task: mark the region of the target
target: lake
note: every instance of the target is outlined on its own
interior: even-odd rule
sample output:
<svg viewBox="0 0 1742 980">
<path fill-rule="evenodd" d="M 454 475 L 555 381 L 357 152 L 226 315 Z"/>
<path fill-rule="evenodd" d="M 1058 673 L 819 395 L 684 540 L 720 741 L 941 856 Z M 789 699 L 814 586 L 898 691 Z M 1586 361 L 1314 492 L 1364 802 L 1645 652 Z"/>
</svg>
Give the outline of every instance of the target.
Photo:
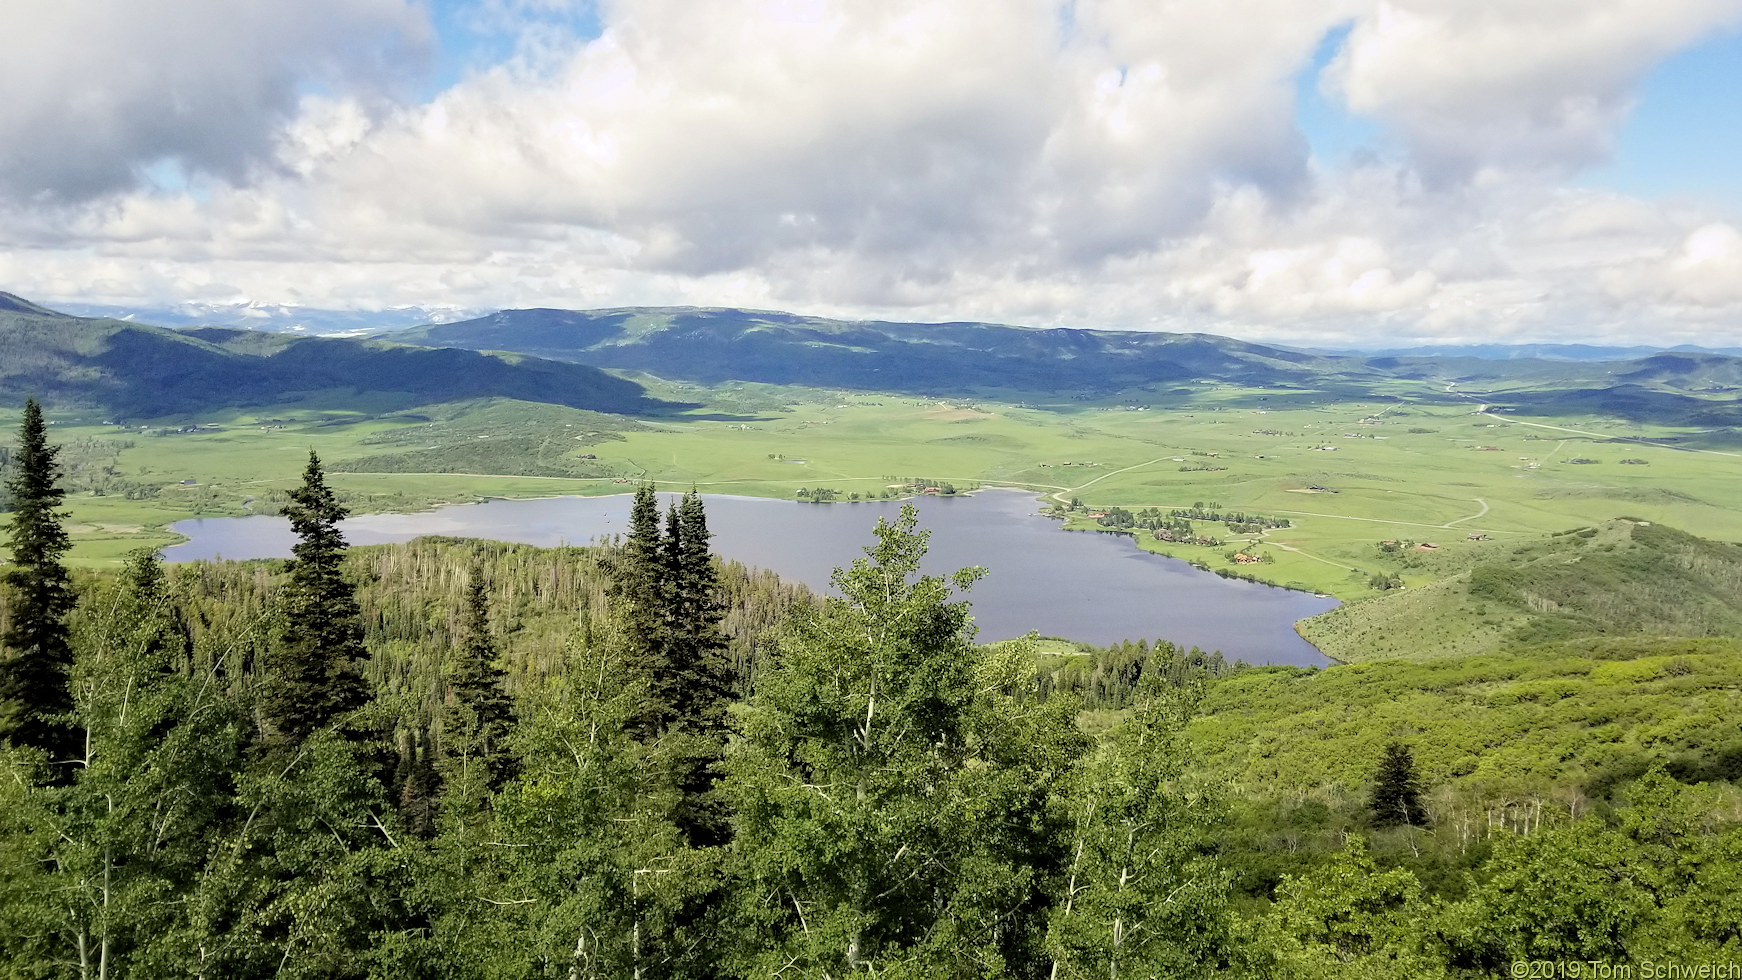
<svg viewBox="0 0 1742 980">
<path fill-rule="evenodd" d="M 1032 631 L 1103 645 L 1126 639 L 1164 639 L 1256 663 L 1323 665 L 1331 662 L 1292 630 L 1295 621 L 1335 608 L 1337 601 L 1301 592 L 1221 578 L 1174 559 L 1143 552 L 1123 535 L 1060 531 L 1056 522 L 1039 515 L 1035 495 L 1026 491 L 987 489 L 966 497 L 916 499 L 921 527 L 933 531 L 924 570 L 935 575 L 976 564 L 990 571 L 968 594 L 982 642 L 1010 638 Z M 824 590 L 835 567 L 850 564 L 872 540 L 878 517 L 896 518 L 901 501 L 818 504 L 763 498 L 706 495 L 705 502 L 715 553 Z M 445 507 L 424 513 L 359 515 L 341 524 L 352 544 L 398 543 L 426 535 L 485 538 L 546 546 L 582 544 L 627 531 L 630 495 L 503 500 Z M 288 557 L 295 538 L 284 518 L 257 516 L 182 521 L 172 528 L 191 539 L 163 552 L 169 561 Z"/>
</svg>

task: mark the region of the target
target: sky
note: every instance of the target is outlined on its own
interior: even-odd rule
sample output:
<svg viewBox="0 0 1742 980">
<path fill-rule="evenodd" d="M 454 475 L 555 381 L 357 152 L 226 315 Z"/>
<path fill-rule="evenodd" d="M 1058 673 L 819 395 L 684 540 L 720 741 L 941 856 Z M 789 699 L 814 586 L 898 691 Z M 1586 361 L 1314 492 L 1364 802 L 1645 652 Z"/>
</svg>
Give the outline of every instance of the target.
<svg viewBox="0 0 1742 980">
<path fill-rule="evenodd" d="M 263 306 L 370 312 L 415 309 L 443 317 L 515 307 L 738 306 L 841 317 L 1189 331 L 1317 346 L 1532 342 L 1742 345 L 1742 0 L 685 0 L 65 0 L 0 4 L 0 176 L 0 288 L 40 302 L 201 311 Z"/>
</svg>

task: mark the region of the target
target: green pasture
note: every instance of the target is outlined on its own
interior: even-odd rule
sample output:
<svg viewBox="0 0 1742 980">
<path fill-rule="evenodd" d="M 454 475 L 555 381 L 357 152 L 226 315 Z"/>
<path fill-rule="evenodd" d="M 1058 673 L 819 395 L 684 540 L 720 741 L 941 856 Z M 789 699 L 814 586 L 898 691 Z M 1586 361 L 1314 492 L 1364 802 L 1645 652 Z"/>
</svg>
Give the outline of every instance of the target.
<svg viewBox="0 0 1742 980">
<path fill-rule="evenodd" d="M 1742 508 L 1731 502 L 1742 471 L 1742 453 L 1677 449 L 1638 440 L 1713 438 L 1704 433 L 1591 417 L 1501 418 L 1434 385 L 1390 382 L 1371 390 L 1333 393 L 1207 385 L 1159 386 L 1093 402 L 1051 395 L 949 400 L 740 384 L 709 388 L 649 381 L 652 394 L 701 406 L 683 415 L 636 420 L 498 399 L 376 416 L 369 405 L 329 397 L 336 410 L 286 405 L 117 428 L 92 419 L 61 419 L 56 438 L 129 439 L 114 466 L 124 477 L 158 488 L 148 500 L 75 491 L 69 498 L 78 562 L 107 563 L 130 547 L 168 542 L 167 524 L 186 517 L 247 514 L 250 499 L 294 485 L 311 448 L 320 454 L 355 510 L 402 510 L 483 498 L 616 493 L 645 478 L 670 487 L 783 498 L 812 486 L 873 495 L 911 477 L 1028 488 L 1049 503 L 1079 498 L 1088 506 L 1184 508 L 1196 504 L 1290 518 L 1294 527 L 1269 531 L 1253 549 L 1273 560 L 1237 569 L 1260 579 L 1348 597 L 1365 595 L 1373 572 L 1395 571 L 1411 586 L 1426 584 L 1473 562 L 1487 546 L 1626 515 L 1674 525 L 1707 537 L 1742 541 Z M 1219 568 L 1248 539 L 1205 524 L 1226 546 L 1165 545 L 1140 535 L 1140 545 Z M 1385 539 L 1437 545 L 1408 566 L 1382 561 L 1375 546 Z M 404 472 L 343 472 L 357 460 L 367 468 L 414 467 Z M 425 460 L 445 472 L 419 472 Z"/>
</svg>

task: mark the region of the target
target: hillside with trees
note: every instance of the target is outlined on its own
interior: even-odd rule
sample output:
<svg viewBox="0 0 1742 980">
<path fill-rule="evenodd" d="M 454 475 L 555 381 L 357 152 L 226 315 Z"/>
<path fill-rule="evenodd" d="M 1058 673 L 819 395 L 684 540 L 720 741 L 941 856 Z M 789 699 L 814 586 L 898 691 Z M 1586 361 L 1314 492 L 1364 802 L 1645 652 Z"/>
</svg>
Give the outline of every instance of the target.
<svg viewBox="0 0 1742 980">
<path fill-rule="evenodd" d="M 5 583 L 4 746 L 0 748 L 0 961 L 18 977 L 957 977 L 961 978 L 1508 976 L 1519 961 L 1702 963 L 1742 954 L 1742 732 L 1736 728 L 1742 657 L 1734 640 L 1643 638 L 1512 648 L 1490 657 L 1362 664 L 1320 671 L 1248 667 L 1158 642 L 1038 656 L 1033 641 L 977 645 L 967 595 L 982 571 L 921 575 L 928 534 L 906 508 L 821 597 L 713 558 L 702 499 L 687 495 L 661 515 L 650 489 L 637 494 L 630 534 L 607 547 L 548 549 L 443 539 L 351 550 L 335 528 L 344 512 L 313 455 L 286 507 L 300 540 L 289 562 L 198 563 L 170 568 L 141 551 L 117 574 L 68 577 L 54 546 L 59 464 L 27 417 L 10 489 L 17 506 Z M 43 582 L 68 582 L 67 601 L 38 600 Z"/>
<path fill-rule="evenodd" d="M 1331 357 L 1204 335 L 1062 329 L 1035 329 L 983 323 L 924 324 L 844 321 L 764 311 L 706 308 L 635 308 L 610 310 L 507 310 L 472 320 L 428 326 L 384 335 L 425 345 L 516 351 L 602 367 L 635 370 L 710 384 L 731 380 L 912 392 L 950 392 L 994 388 L 1058 392 L 1080 390 L 1111 391 L 1130 386 L 1213 378 L 1260 386 L 1321 379 L 1333 382 L 1381 377 L 1355 359 Z"/>
<path fill-rule="evenodd" d="M 0 403 L 18 404 L 30 393 L 60 405 L 79 405 L 134 419 L 193 413 L 224 407 L 274 405 L 314 398 L 340 404 L 364 403 L 377 411 L 470 398 L 501 397 L 613 413 L 648 413 L 671 407 L 647 396 L 639 385 L 589 367 L 516 355 L 428 349 L 380 341 L 309 337 L 225 329 L 178 331 L 130 322 L 69 316 L 0 292 Z"/>
<path fill-rule="evenodd" d="M 1205 334 L 1024 327 L 991 323 L 911 323 L 843 320 L 745 309 L 643 307 L 595 310 L 526 309 L 501 311 L 475 319 L 379 333 L 385 337 L 432 346 L 507 351 L 706 384 L 741 381 L 929 394 L 995 391 L 1101 396 L 1129 390 L 1157 392 L 1194 382 L 1216 381 L 1244 387 L 1296 389 L 1358 399 L 1373 396 L 1394 380 L 1458 382 L 1460 395 L 1443 394 L 1446 403 L 1479 396 L 1525 416 L 1589 412 L 1667 424 L 1735 425 L 1734 401 L 1714 392 L 1730 391 L 1742 373 L 1742 359 L 1718 353 L 1633 352 L 1631 359 L 1600 362 L 1566 360 L 1496 349 L 1477 356 L 1371 355 L 1301 350 Z"/>
</svg>

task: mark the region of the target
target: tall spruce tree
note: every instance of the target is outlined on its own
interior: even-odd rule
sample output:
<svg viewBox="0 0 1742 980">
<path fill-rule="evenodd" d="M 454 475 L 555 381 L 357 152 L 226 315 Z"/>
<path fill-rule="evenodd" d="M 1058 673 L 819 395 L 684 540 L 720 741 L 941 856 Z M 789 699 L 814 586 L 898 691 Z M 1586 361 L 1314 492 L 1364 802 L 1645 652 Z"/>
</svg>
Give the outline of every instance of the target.
<svg viewBox="0 0 1742 980">
<path fill-rule="evenodd" d="M 1386 826 L 1404 824 L 1423 827 L 1427 822 L 1427 814 L 1421 798 L 1420 783 L 1409 747 L 1401 742 L 1391 742 L 1386 748 L 1375 778 L 1375 784 L 1369 804 L 1375 825 Z"/>
<path fill-rule="evenodd" d="M 682 701 L 684 686 L 680 667 L 683 656 L 680 650 L 682 622 L 679 581 L 682 558 L 682 531 L 677 502 L 673 501 L 665 512 L 663 532 L 659 542 L 657 564 L 657 585 L 662 616 L 662 642 L 657 653 L 657 664 L 651 679 L 651 692 L 660 705 L 664 727 L 681 727 L 684 716 Z"/>
<path fill-rule="evenodd" d="M 367 686 L 360 671 L 360 661 L 366 656 L 360 615 L 353 585 L 342 576 L 342 564 L 347 545 L 337 525 L 349 513 L 326 483 L 318 457 L 311 451 L 302 486 L 291 492 L 285 512 L 299 540 L 293 548 L 289 579 L 281 596 L 281 627 L 270 652 L 268 681 L 261 701 L 265 718 L 279 736 L 295 744 L 368 700 Z"/>
<path fill-rule="evenodd" d="M 259 705 L 265 744 L 235 781 L 235 806 L 250 815 L 213 849 L 215 859 L 200 900 L 211 906 L 203 921 L 215 927 L 199 939 L 210 955 L 202 964 L 210 976 L 362 977 L 376 936 L 406 925 L 402 907 L 383 873 L 381 853 L 401 849 L 410 833 L 428 829 L 428 815 L 385 793 L 392 778 L 393 749 L 383 730 L 358 712 L 370 699 L 360 664 L 366 654 L 355 586 L 343 576 L 346 543 L 337 526 L 347 512 L 325 481 L 319 458 L 311 451 L 302 485 L 292 491 L 285 512 L 298 539 L 279 598 L 278 625 L 268 652 Z M 410 760 L 419 773 L 413 790 L 428 796 L 420 752 Z M 412 827 L 392 827 L 395 809 L 412 811 Z"/>
<path fill-rule="evenodd" d="M 656 494 L 651 484 L 642 484 L 636 491 L 630 514 L 630 529 L 614 562 L 611 595 L 619 601 L 626 640 L 628 664 L 648 681 L 649 691 L 641 711 L 632 726 L 640 737 L 651 737 L 663 730 L 671 717 L 666 687 L 668 630 L 666 555 Z"/>
<path fill-rule="evenodd" d="M 724 612 L 717 569 L 708 546 L 710 535 L 701 496 L 693 490 L 669 511 L 665 544 L 668 621 L 667 661 L 662 672 L 661 694 L 669 707 L 669 729 L 681 734 L 682 751 L 674 766 L 680 797 L 675 819 L 688 841 L 697 847 L 724 844 L 729 836 L 728 806 L 714 788 L 721 778 L 732 673 L 722 623 Z"/>
<path fill-rule="evenodd" d="M 722 627 L 725 611 L 717 568 L 708 545 L 712 535 L 708 528 L 701 495 L 691 490 L 674 509 L 675 520 L 668 525 L 672 657 L 674 695 L 672 704 L 683 725 L 700 731 L 724 732 L 726 706 L 730 698 L 731 666 L 726 655 L 727 641 Z"/>
<path fill-rule="evenodd" d="M 71 545 L 57 509 L 65 493 L 59 484 L 58 447 L 48 445 L 41 407 L 33 398 L 26 401 L 12 477 L 5 482 L 13 510 L 7 534 L 12 564 L 5 570 L 4 581 L 8 589 L 11 620 L 1 639 L 7 657 L 0 666 L 0 732 L 15 744 L 41 748 L 58 761 L 69 757 L 76 748 L 76 735 L 66 716 L 73 706 L 68 681 L 73 657 L 66 618 L 76 602 L 67 570 L 61 560 Z"/>
<path fill-rule="evenodd" d="M 710 535 L 701 496 L 693 490 L 669 508 L 662 522 L 653 486 L 640 486 L 631 508 L 630 530 L 615 560 L 612 594 L 620 603 L 628 664 L 644 682 L 646 695 L 633 730 L 642 740 L 662 740 L 665 765 L 681 798 L 676 818 L 689 844 L 709 846 L 725 843 L 729 825 L 726 806 L 716 793 L 726 737 L 726 710 L 731 688 L 731 669 L 721 624 L 724 616 L 718 573 L 708 546 Z"/>
<path fill-rule="evenodd" d="M 489 631 L 488 591 L 482 564 L 475 562 L 470 573 L 464 622 L 449 690 L 460 717 L 458 734 L 466 750 L 482 761 L 488 770 L 490 787 L 497 788 L 511 774 L 507 762 L 506 742 L 513 719 L 513 703 L 504 686 L 506 673 L 498 664 L 496 647 Z"/>
</svg>

